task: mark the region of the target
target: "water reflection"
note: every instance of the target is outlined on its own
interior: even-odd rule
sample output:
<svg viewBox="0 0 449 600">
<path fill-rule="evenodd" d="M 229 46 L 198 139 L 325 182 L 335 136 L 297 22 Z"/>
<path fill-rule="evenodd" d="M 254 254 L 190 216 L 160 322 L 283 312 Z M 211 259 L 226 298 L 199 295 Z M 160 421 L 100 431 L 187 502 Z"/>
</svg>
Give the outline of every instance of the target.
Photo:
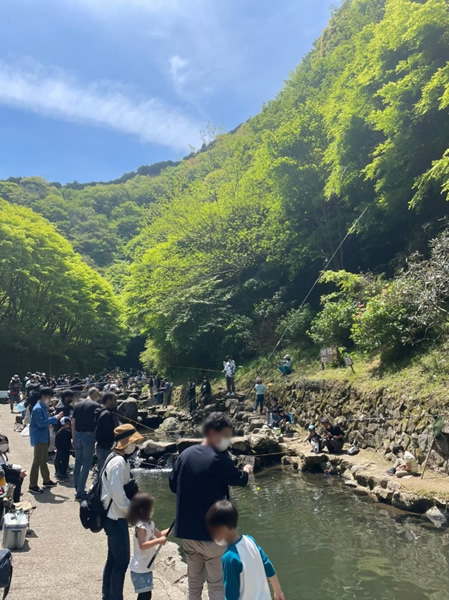
<svg viewBox="0 0 449 600">
<path fill-rule="evenodd" d="M 295 475 L 278 470 L 268 470 L 252 479 L 247 489 L 233 489 L 233 496 L 240 510 L 242 532 L 253 534 L 275 563 L 288 600 L 449 600 L 448 555 L 449 532 L 427 527 L 411 516 L 398 513 L 385 506 L 373 503 L 357 496 L 335 478 Z M 171 522 L 174 512 L 174 497 L 169 491 L 166 473 L 139 470 L 137 474 L 142 488 L 152 493 L 156 499 L 156 522 L 165 527 Z"/>
</svg>

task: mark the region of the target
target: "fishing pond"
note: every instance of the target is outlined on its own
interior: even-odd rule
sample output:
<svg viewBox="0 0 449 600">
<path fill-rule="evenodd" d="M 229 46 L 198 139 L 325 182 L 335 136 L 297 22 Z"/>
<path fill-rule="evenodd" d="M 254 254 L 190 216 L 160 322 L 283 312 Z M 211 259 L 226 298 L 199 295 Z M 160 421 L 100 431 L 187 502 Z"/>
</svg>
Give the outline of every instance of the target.
<svg viewBox="0 0 449 600">
<path fill-rule="evenodd" d="M 313 475 L 294 474 L 281 468 L 270 468 L 252 478 L 245 489 L 233 488 L 232 495 L 240 514 L 240 532 L 251 534 L 269 555 L 277 570 L 287 600 L 449 600 L 449 529 L 435 527 L 429 522 L 408 513 L 402 513 L 386 505 L 374 503 L 371 499 L 357 495 L 338 478 Z M 141 489 L 155 496 L 155 523 L 160 528 L 169 527 L 175 512 L 175 497 L 169 490 L 167 472 L 138 469 L 136 473 Z"/>
</svg>

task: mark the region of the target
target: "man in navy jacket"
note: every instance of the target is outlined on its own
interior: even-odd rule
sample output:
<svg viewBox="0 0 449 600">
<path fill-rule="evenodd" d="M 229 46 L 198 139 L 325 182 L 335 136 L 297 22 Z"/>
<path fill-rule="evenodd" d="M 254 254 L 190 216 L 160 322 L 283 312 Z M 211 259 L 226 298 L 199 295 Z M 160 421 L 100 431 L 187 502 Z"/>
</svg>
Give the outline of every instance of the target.
<svg viewBox="0 0 449 600">
<path fill-rule="evenodd" d="M 205 437 L 202 443 L 186 449 L 177 459 L 170 477 L 170 488 L 177 496 L 177 509 L 174 536 L 182 538 L 188 569 L 188 600 L 201 600 L 204 581 L 206 575 L 210 600 L 224 600 L 224 592 L 221 559 L 225 548 L 213 542 L 206 527 L 205 516 L 210 507 L 219 500 L 229 499 L 229 486 L 247 486 L 248 476 L 252 471 L 251 466 L 246 465 L 243 470 L 236 467 L 227 451 L 231 443 L 232 423 L 229 417 L 223 413 L 216 412 L 210 414 L 205 423 L 204 428 Z"/>
</svg>

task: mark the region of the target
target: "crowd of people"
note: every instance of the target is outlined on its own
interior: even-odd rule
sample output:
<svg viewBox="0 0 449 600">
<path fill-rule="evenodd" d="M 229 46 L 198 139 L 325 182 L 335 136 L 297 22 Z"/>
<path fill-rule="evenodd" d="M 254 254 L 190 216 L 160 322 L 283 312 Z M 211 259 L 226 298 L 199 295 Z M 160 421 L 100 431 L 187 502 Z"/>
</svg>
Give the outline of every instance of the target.
<svg viewBox="0 0 449 600">
<path fill-rule="evenodd" d="M 81 502 L 86 499 L 89 473 L 93 468 L 93 480 L 101 484 L 101 499 L 104 511 L 103 527 L 107 538 L 107 558 L 103 573 L 102 600 L 122 600 L 126 574 L 129 569 L 138 600 L 150 600 L 153 587 L 152 567 L 148 566 L 157 549 L 167 541 L 168 530 L 158 530 L 152 519 L 154 500 L 151 496 L 139 492 L 131 473 L 132 459 L 144 438 L 132 424 L 120 424 L 116 410 L 116 394 L 128 382 L 112 374 L 97 386 L 94 377 L 85 378 L 64 376 L 64 381 L 46 377 L 43 373 L 28 374 L 23 384 L 18 376 L 13 378 L 11 409 L 20 412 L 28 426 L 33 455 L 29 480 L 29 492 L 42 495 L 45 490 L 70 479 L 70 456 L 74 454 L 73 481 L 75 499 Z M 168 484 L 176 496 L 176 517 L 173 533 L 183 541 L 188 569 L 188 599 L 195 600 L 201 599 L 203 584 L 207 581 L 210 600 L 271 598 L 267 581 L 272 584 L 276 600 L 285 600 L 271 562 L 250 536 L 239 534 L 237 528 L 238 513 L 230 501 L 229 486 L 246 486 L 253 468 L 249 464 L 239 469 L 228 454 L 232 433 L 232 422 L 225 413 L 211 413 L 204 425 L 203 442 L 184 451 L 176 462 Z M 0 436 L 0 461 L 9 478 L 16 485 L 15 498 L 19 499 L 26 471 L 19 466 L 19 471 L 10 472 L 8 458 L 9 444 L 6 436 Z M 200 404 L 204 406 L 211 399 L 211 384 L 205 376 L 200 389 Z M 191 411 L 196 409 L 196 386 L 192 379 L 187 388 Z M 49 455 L 54 453 L 54 480 L 50 474 Z M 138 384 L 150 385 L 150 377 Z M 153 381 L 158 393 L 164 378 L 159 385 Z M 131 545 L 128 527 L 132 527 Z"/>
<path fill-rule="evenodd" d="M 154 499 L 149 495 L 140 492 L 132 475 L 132 460 L 144 438 L 131 423 L 121 424 L 117 415 L 116 395 L 119 390 L 132 384 L 152 386 L 154 402 L 161 401 L 157 396 L 165 378 L 142 377 L 131 382 L 129 376 L 110 375 L 97 382 L 94 377 L 82 378 L 77 374 L 73 377 L 47 378 L 44 373 L 28 374 L 23 384 L 17 375 L 10 380 L 11 408 L 28 414 L 29 433 L 33 454 L 29 480 L 29 492 L 42 495 L 46 489 L 57 485 L 50 475 L 49 454 L 54 446 L 55 479 L 62 483 L 70 478 L 70 456 L 74 454 L 73 483 L 75 499 L 82 502 L 88 497 L 88 475 L 93 469 L 93 482 L 99 486 L 104 514 L 103 525 L 107 540 L 107 558 L 103 573 L 102 600 L 122 600 L 126 574 L 129 569 L 138 600 L 150 600 L 154 584 L 152 560 L 159 548 L 166 543 L 170 530 L 158 529 L 153 521 Z M 183 542 L 187 569 L 188 600 L 201 600 L 205 581 L 208 587 L 209 600 L 267 600 L 271 599 L 270 582 L 275 600 L 285 599 L 273 565 L 254 539 L 238 530 L 238 511 L 230 499 L 230 486 L 247 486 L 252 465 L 237 466 L 227 451 L 231 444 L 232 422 L 226 413 L 212 412 L 205 420 L 203 441 L 187 449 L 178 457 L 169 478 L 170 489 L 176 496 L 176 515 L 172 533 Z M 343 428 L 323 416 L 320 431 L 311 423 L 306 440 L 315 452 L 341 453 L 345 442 Z M 281 429 L 291 422 L 291 417 L 273 396 L 266 402 L 269 389 L 259 377 L 254 387 L 255 398 L 254 411 L 267 414 L 267 423 Z M 14 500 L 19 500 L 26 471 L 20 466 L 9 463 L 9 439 L 3 435 L 0 439 L 0 465 L 7 480 L 15 485 Z M 400 445 L 392 449 L 397 459 L 390 473 L 400 477 L 418 472 L 416 459 Z M 227 356 L 225 371 L 228 393 L 235 394 L 234 367 Z M 190 412 L 196 409 L 196 383 L 189 379 L 187 389 Z M 201 404 L 205 405 L 211 399 L 211 384 L 205 376 L 201 386 Z M 133 530 L 130 543 L 129 526 Z"/>
</svg>

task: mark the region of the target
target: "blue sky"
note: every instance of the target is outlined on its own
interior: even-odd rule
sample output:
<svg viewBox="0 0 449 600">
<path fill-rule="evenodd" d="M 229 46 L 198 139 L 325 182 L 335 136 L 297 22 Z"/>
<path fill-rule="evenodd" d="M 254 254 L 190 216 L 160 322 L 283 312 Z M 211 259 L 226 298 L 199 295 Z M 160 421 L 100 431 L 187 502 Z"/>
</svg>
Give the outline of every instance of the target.
<svg viewBox="0 0 449 600">
<path fill-rule="evenodd" d="M 0 4 L 0 177 L 40 175 L 53 182 L 111 180 L 142 165 L 169 159 L 176 160 L 201 144 L 201 133 L 211 123 L 220 129 L 229 130 L 258 112 L 263 104 L 272 98 L 327 24 L 333 6 L 340 4 L 337 0 L 144 0 L 4 0 Z"/>
</svg>

